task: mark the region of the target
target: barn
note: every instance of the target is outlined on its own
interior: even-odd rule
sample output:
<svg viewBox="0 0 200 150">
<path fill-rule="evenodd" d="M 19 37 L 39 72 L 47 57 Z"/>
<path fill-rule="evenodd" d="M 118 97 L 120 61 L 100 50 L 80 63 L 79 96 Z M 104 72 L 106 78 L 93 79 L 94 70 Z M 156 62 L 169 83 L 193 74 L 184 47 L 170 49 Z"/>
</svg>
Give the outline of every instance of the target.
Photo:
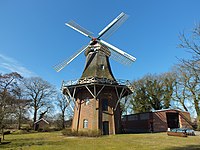
<svg viewBox="0 0 200 150">
<path fill-rule="evenodd" d="M 153 112 L 140 113 L 128 115 L 124 115 L 122 118 L 122 126 L 124 133 L 131 133 L 150 132 L 164 132 L 168 130 L 168 128 L 188 128 L 192 129 L 192 125 L 190 116 L 189 112 L 182 111 L 177 109 L 165 109 L 163 110 L 157 110 Z"/>
</svg>

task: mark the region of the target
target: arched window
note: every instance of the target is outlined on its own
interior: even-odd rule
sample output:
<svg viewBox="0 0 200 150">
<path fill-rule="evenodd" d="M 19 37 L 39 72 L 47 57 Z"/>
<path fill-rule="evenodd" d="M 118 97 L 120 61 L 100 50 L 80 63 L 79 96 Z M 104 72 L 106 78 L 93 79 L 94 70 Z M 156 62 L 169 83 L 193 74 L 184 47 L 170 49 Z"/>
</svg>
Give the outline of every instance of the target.
<svg viewBox="0 0 200 150">
<path fill-rule="evenodd" d="M 83 121 L 83 128 L 88 128 L 88 121 L 89 120 L 85 119 Z"/>
<path fill-rule="evenodd" d="M 85 105 L 88 105 L 90 101 L 90 100 L 91 99 L 87 98 L 83 101 L 85 101 Z"/>
</svg>

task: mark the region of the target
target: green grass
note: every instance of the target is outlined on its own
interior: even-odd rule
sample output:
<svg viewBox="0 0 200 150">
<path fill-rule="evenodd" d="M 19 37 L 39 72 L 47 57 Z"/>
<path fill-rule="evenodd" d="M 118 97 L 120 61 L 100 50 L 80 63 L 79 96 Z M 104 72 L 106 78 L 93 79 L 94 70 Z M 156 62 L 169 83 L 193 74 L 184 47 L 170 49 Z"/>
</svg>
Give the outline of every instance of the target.
<svg viewBox="0 0 200 150">
<path fill-rule="evenodd" d="M 6 140 L 2 142 L 8 142 L 0 145 L 0 149 L 19 150 L 103 150 L 128 150 L 137 149 L 141 150 L 142 149 L 146 150 L 153 149 L 151 150 L 167 149 L 171 150 L 196 149 L 200 149 L 200 136 L 190 136 L 186 138 L 169 136 L 165 133 L 143 134 L 126 134 L 106 136 L 101 137 L 97 138 L 79 137 L 67 137 L 62 135 L 61 132 L 52 132 L 50 133 L 37 133 L 13 135 L 6 135 L 5 138 Z"/>
</svg>

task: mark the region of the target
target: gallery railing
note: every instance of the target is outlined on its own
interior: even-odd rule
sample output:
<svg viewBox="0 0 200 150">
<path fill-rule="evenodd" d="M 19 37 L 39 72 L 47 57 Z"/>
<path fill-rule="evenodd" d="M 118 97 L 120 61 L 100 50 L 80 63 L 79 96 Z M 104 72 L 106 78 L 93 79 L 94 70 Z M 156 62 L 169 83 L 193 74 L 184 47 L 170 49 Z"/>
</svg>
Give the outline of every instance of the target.
<svg viewBox="0 0 200 150">
<path fill-rule="evenodd" d="M 88 78 L 76 79 L 77 80 L 63 81 L 62 83 L 62 87 L 77 85 L 86 84 L 97 83 L 102 84 L 117 85 L 127 85 L 125 86 L 129 87 L 130 90 L 133 91 L 133 87 L 130 81 L 128 80 L 119 79 L 115 80 L 111 80 L 106 78 L 92 77 L 86 77 Z"/>
</svg>

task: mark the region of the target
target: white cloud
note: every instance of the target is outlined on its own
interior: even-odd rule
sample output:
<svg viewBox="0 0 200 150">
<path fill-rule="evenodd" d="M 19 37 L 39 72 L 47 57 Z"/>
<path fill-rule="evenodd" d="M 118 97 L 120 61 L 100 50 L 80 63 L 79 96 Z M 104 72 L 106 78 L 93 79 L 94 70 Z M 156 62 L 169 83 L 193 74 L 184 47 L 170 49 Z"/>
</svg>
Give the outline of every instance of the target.
<svg viewBox="0 0 200 150">
<path fill-rule="evenodd" d="M 35 73 L 22 66 L 18 61 L 14 59 L 1 54 L 0 55 L 0 72 L 3 73 L 13 72 L 17 72 L 23 76 L 25 77 L 38 76 Z"/>
</svg>

